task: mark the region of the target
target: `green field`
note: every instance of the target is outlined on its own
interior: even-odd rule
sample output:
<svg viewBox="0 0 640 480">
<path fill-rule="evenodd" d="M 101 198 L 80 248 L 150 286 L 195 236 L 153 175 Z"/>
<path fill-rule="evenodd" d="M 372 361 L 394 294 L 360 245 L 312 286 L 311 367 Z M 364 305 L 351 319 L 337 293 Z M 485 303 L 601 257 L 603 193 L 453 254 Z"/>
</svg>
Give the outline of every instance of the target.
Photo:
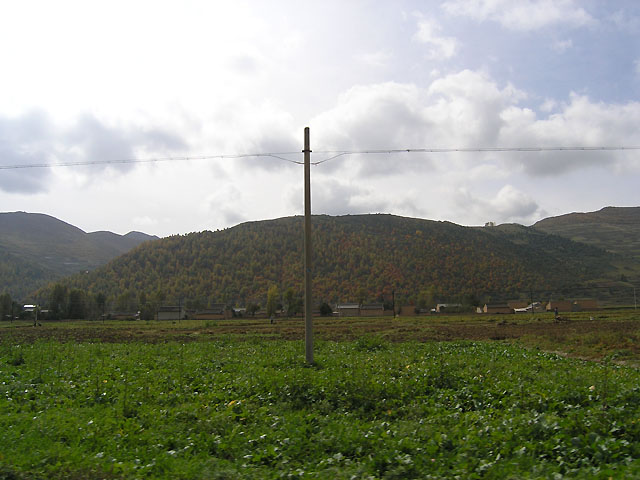
<svg viewBox="0 0 640 480">
<path fill-rule="evenodd" d="M 500 329 L 496 320 L 452 319 L 385 319 L 386 328 L 372 328 L 384 320 L 333 320 L 318 324 L 314 367 L 305 366 L 299 321 L 282 322 L 274 326 L 261 322 L 153 323 L 90 324 L 86 322 L 53 324 L 40 327 L 0 325 L 0 479 L 70 478 L 482 478 L 638 478 L 640 474 L 640 372 L 618 360 L 633 361 L 637 328 L 613 339 L 628 346 L 621 350 L 619 343 L 604 351 L 600 361 L 587 361 L 547 352 L 537 347 L 530 331 L 515 339 L 431 341 L 415 341 L 421 332 L 460 328 Z M 604 333 L 615 323 L 638 321 L 633 315 L 602 320 Z M 585 344 L 607 337 L 585 330 Z M 568 334 L 555 341 L 575 345 L 577 336 Z M 580 333 L 580 318 L 568 323 Z M 414 329 L 402 339 L 394 333 Z M 537 325 L 547 320 L 525 318 Z"/>
</svg>

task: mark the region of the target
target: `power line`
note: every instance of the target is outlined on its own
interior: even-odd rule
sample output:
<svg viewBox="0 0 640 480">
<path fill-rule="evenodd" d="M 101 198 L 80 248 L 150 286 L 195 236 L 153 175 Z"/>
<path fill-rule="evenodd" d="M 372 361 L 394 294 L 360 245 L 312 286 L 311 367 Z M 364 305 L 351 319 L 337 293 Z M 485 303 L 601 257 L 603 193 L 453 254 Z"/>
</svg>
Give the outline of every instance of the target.
<svg viewBox="0 0 640 480">
<path fill-rule="evenodd" d="M 344 156 L 355 155 L 367 155 L 415 153 L 476 153 L 499 152 L 552 152 L 583 151 L 587 152 L 600 151 L 625 151 L 640 150 L 640 146 L 570 146 L 536 147 L 501 147 L 445 148 L 415 148 L 393 149 L 347 150 L 331 150 L 317 151 L 313 153 L 331 156 L 310 164 L 316 166 Z M 9 165 L 0 165 L 1 170 L 82 166 L 150 163 L 221 159 L 270 158 L 298 165 L 304 165 L 303 161 L 294 160 L 285 156 L 301 155 L 301 152 L 270 152 L 268 153 L 223 154 L 184 156 L 155 157 L 142 159 L 131 158 L 127 159 L 99 160 L 72 161 L 49 163 L 17 164 Z"/>
<path fill-rule="evenodd" d="M 462 148 L 442 148 L 388 149 L 341 151 L 315 151 L 316 154 L 331 154 L 332 156 L 316 162 L 312 162 L 313 165 L 317 165 L 348 155 L 375 154 L 427 153 L 476 153 L 499 152 L 543 152 L 584 151 L 615 151 L 640 150 L 640 146 L 570 146 L 538 147 L 484 147 Z"/>
<path fill-rule="evenodd" d="M 207 155 L 185 156 L 153 157 L 155 158 L 137 159 L 133 158 L 127 159 L 73 161 L 49 163 L 20 164 L 8 165 L 0 165 L 0 170 L 18 169 L 41 168 L 68 167 L 75 166 L 110 165 L 127 164 L 168 162 L 218 159 L 232 159 L 268 157 L 291 163 L 303 165 L 302 161 L 293 160 L 283 157 L 285 155 L 293 155 L 300 152 L 281 152 L 279 153 L 263 153 L 241 154 L 229 154 Z"/>
</svg>

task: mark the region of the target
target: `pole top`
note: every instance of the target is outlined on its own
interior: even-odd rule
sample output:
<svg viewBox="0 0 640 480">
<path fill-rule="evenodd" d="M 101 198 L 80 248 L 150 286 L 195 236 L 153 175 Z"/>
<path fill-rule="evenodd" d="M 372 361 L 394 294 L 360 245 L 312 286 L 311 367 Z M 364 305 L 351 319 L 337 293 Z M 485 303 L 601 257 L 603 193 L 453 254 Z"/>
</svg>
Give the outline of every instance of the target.
<svg viewBox="0 0 640 480">
<path fill-rule="evenodd" d="M 301 151 L 304 153 L 310 153 L 313 151 L 310 149 L 310 145 L 309 134 L 310 130 L 309 127 L 305 127 L 304 132 L 304 149 Z"/>
</svg>

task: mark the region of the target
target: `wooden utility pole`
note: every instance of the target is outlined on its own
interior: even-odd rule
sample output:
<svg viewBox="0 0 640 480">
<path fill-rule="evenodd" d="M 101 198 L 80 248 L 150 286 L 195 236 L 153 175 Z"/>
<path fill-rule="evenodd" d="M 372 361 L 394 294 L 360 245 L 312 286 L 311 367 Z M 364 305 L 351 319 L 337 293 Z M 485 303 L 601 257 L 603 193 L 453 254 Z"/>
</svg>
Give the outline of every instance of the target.
<svg viewBox="0 0 640 480">
<path fill-rule="evenodd" d="M 311 233 L 311 196 L 310 173 L 310 143 L 309 126 L 304 129 L 304 202 L 304 287 L 305 329 L 305 344 L 306 364 L 314 364 L 313 349 L 313 322 L 312 315 L 313 311 L 312 302 L 312 256 Z"/>
</svg>

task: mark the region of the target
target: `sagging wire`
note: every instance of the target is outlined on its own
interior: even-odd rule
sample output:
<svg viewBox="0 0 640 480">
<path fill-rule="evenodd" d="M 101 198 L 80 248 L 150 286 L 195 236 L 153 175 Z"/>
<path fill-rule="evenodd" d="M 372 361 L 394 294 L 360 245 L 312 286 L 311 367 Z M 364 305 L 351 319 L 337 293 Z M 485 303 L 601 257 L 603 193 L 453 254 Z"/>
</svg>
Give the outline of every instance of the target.
<svg viewBox="0 0 640 480">
<path fill-rule="evenodd" d="M 314 167 L 345 156 L 354 155 L 366 155 L 416 153 L 466 153 L 513 152 L 594 151 L 621 151 L 640 150 L 640 146 L 553 146 L 551 147 L 490 147 L 468 148 L 415 148 L 393 149 L 353 150 L 335 150 L 315 151 L 315 155 L 331 155 L 321 160 L 310 162 Z M 270 158 L 298 165 L 303 165 L 304 161 L 294 160 L 285 156 L 300 155 L 300 152 L 275 152 L 271 153 L 227 154 L 159 157 L 143 159 L 126 159 L 83 161 L 73 161 L 50 163 L 0 165 L 0 170 L 38 168 L 70 167 L 75 166 L 110 165 L 148 163 L 221 159 Z"/>
</svg>

